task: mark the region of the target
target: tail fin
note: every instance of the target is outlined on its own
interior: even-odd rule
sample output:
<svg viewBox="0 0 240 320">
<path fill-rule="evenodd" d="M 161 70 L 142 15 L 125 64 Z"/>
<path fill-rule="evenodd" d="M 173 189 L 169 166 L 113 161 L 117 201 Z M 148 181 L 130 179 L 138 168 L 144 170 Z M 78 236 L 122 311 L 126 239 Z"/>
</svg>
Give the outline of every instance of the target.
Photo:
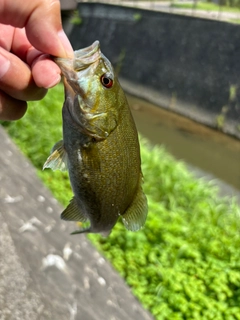
<svg viewBox="0 0 240 320">
<path fill-rule="evenodd" d="M 86 233 L 91 233 L 91 227 L 88 227 L 90 228 L 75 230 L 77 231 L 72 232 L 71 235 L 79 234 Z"/>
<path fill-rule="evenodd" d="M 89 228 L 81 229 L 75 231 L 70 234 L 72 235 L 86 233 L 95 233 L 97 232 L 93 232 L 90 226 Z M 102 237 L 108 237 L 112 230 L 110 230 L 106 231 L 98 232 L 100 233 Z"/>
</svg>

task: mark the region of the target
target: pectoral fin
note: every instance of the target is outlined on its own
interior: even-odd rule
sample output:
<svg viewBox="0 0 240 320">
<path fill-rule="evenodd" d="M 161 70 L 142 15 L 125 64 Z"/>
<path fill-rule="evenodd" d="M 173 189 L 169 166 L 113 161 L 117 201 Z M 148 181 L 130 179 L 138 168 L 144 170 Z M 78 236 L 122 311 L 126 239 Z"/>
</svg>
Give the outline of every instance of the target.
<svg viewBox="0 0 240 320">
<path fill-rule="evenodd" d="M 61 217 L 61 219 L 69 221 L 77 221 L 86 222 L 87 220 L 87 219 L 82 213 L 80 210 L 75 198 L 76 197 L 73 197 L 66 209 L 62 212 Z"/>
<path fill-rule="evenodd" d="M 63 144 L 63 140 L 60 140 L 60 141 L 56 143 L 52 149 L 51 154 L 46 161 L 43 167 L 43 171 L 46 168 L 51 168 L 52 170 L 56 170 L 58 169 L 62 171 L 66 171 L 67 169 L 67 154 L 64 148 Z"/>
<path fill-rule="evenodd" d="M 136 231 L 140 229 L 144 224 L 146 220 L 147 216 L 148 210 L 147 198 L 143 192 L 141 185 L 139 185 L 139 188 L 135 197 L 132 203 L 128 208 L 124 214 L 122 215 L 122 219 L 125 227 L 129 230 L 132 231 Z"/>
</svg>

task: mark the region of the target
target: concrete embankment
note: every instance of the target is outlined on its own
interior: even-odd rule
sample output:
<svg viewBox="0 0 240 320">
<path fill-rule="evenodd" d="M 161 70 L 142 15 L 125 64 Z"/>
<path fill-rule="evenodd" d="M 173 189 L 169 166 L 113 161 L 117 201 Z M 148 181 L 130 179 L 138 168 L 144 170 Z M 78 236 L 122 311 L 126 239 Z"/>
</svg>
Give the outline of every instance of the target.
<svg viewBox="0 0 240 320">
<path fill-rule="evenodd" d="M 19 151 L 0 125 L 0 268 L 0 319 L 19 320 L 83 320 L 114 319 L 119 320 L 132 319 L 153 320 L 152 316 L 145 310 L 133 296 L 123 280 L 113 269 L 109 262 L 102 257 L 85 237 L 74 237 L 69 235 L 73 225 L 63 222 L 59 216 L 62 208 L 43 185 L 37 177 L 35 170 L 29 162 Z"/>
<path fill-rule="evenodd" d="M 96 39 L 100 40 L 102 50 L 117 68 L 123 86 L 126 91 L 148 100 L 162 107 L 181 114 L 198 122 L 221 130 L 236 137 L 240 138 L 240 82 L 239 78 L 240 68 L 240 26 L 229 23 L 152 11 L 97 3 L 78 3 L 78 10 L 83 22 L 79 25 L 74 25 L 69 36 L 75 50 L 89 45 Z"/>
</svg>

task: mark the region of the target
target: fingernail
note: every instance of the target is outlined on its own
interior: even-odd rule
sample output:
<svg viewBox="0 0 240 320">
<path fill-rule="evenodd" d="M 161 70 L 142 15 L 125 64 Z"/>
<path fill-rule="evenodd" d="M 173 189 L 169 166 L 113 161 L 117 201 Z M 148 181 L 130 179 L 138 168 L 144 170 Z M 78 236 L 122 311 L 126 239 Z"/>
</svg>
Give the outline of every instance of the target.
<svg viewBox="0 0 240 320">
<path fill-rule="evenodd" d="M 6 58 L 4 56 L 0 55 L 0 79 L 6 74 L 9 69 L 10 65 L 10 61 Z"/>
<path fill-rule="evenodd" d="M 64 31 L 62 30 L 58 32 L 58 36 L 63 46 L 64 50 L 66 53 L 67 57 L 72 57 L 73 55 L 73 50 L 71 44 Z"/>
<path fill-rule="evenodd" d="M 56 76 L 56 79 L 47 86 L 46 89 L 49 89 L 53 87 L 58 84 L 61 80 L 61 76 L 59 74 L 57 78 Z"/>
</svg>

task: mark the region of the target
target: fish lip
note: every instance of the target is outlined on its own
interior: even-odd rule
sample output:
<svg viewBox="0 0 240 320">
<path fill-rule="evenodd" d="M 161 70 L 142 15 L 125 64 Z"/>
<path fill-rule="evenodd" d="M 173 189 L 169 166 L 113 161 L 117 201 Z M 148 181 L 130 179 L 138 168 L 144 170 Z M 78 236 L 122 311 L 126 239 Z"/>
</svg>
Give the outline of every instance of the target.
<svg viewBox="0 0 240 320">
<path fill-rule="evenodd" d="M 70 103 L 66 104 L 68 110 L 74 120 L 82 126 L 82 120 L 80 123 L 78 118 L 81 113 L 81 119 L 85 119 L 87 121 L 86 117 L 89 113 L 91 109 L 91 106 L 88 98 L 84 90 L 84 86 L 81 86 L 80 80 L 86 76 L 92 75 L 102 56 L 100 49 L 100 44 L 97 39 L 93 44 L 88 47 L 75 51 L 74 52 L 74 58 L 54 58 L 54 60 L 60 68 L 62 72 L 64 83 L 65 92 L 65 96 L 68 101 L 75 101 L 77 96 L 78 100 L 79 108 L 74 108 L 78 104 L 74 103 Z M 77 117 L 75 113 L 77 113 Z"/>
<path fill-rule="evenodd" d="M 78 50 L 74 52 L 74 57 L 73 66 L 75 70 L 79 71 L 86 68 L 93 63 L 98 61 L 101 57 L 100 44 L 98 40 L 96 40 L 93 44 L 88 47 Z"/>
<path fill-rule="evenodd" d="M 67 77 L 66 72 L 69 71 L 73 71 L 73 59 L 69 58 L 65 58 L 53 57 L 54 62 L 58 65 L 62 72 L 65 77 Z"/>
<path fill-rule="evenodd" d="M 68 79 L 77 79 L 77 72 L 85 69 L 89 66 L 98 61 L 101 57 L 100 44 L 98 40 L 96 40 L 93 44 L 88 47 L 74 51 L 74 58 L 60 58 L 56 57 L 54 58 L 54 62 L 59 66 L 64 76 Z"/>
</svg>

